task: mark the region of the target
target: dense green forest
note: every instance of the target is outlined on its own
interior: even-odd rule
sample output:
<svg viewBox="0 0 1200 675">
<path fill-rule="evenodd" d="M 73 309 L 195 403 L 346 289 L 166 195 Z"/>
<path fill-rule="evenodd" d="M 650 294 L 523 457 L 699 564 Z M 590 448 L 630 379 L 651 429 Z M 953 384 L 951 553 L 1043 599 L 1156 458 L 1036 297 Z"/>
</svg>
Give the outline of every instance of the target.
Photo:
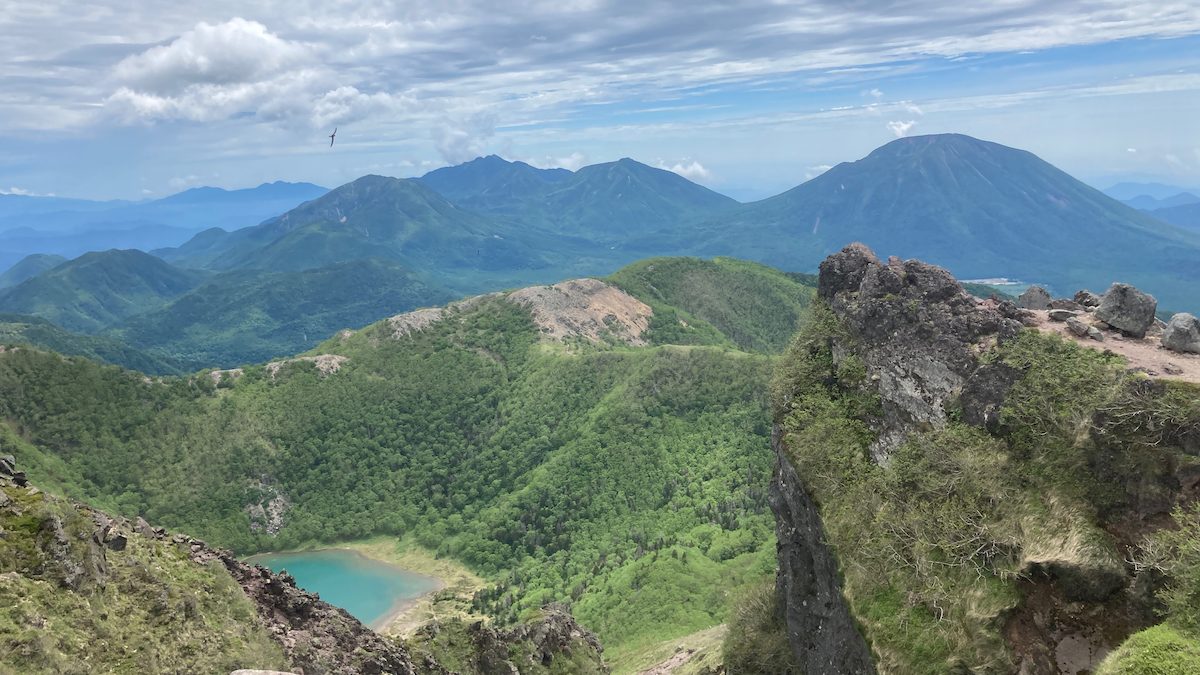
<svg viewBox="0 0 1200 675">
<path fill-rule="evenodd" d="M 771 468 L 766 389 L 775 358 L 734 347 L 737 343 L 774 349 L 798 324 L 813 290 L 769 268 L 732 261 L 660 260 L 653 269 L 627 269 L 615 277 L 634 291 L 636 281 L 661 291 L 644 299 L 706 344 L 670 345 L 665 325 L 653 323 L 654 345 L 635 349 L 612 342 L 544 342 L 527 309 L 496 296 L 450 311 L 442 320 L 399 338 L 386 320 L 352 334 L 339 334 L 313 352 L 346 357 L 332 373 L 302 359 L 273 370 L 259 365 L 236 372 L 158 379 L 85 360 L 23 349 L 0 355 L 0 452 L 13 452 L 36 480 L 125 515 L 136 515 L 244 552 L 385 535 L 405 536 L 471 566 L 495 584 L 478 595 L 476 605 L 504 621 L 515 620 L 550 599 L 569 602 L 581 623 L 595 630 L 613 653 L 720 623 L 738 584 L 767 578 L 774 568 L 773 523 L 765 501 Z M 701 302 L 687 292 L 698 283 L 723 286 L 726 294 Z M 270 535 L 262 513 L 286 502 L 282 529 Z M 779 299 L 778 313 L 754 299 L 760 296 Z"/>
</svg>

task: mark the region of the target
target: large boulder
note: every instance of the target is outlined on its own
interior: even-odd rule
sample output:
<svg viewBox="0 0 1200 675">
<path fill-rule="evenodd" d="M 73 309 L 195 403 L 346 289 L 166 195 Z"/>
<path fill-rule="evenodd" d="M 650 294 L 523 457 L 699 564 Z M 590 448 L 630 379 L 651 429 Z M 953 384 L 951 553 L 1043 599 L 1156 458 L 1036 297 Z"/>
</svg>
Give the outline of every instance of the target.
<svg viewBox="0 0 1200 675">
<path fill-rule="evenodd" d="M 1100 305 L 1102 298 L 1089 290 L 1080 290 L 1074 295 L 1073 301 L 1086 308 L 1094 308 Z"/>
<path fill-rule="evenodd" d="M 1162 331 L 1162 345 L 1168 349 L 1181 352 L 1200 353 L 1200 319 L 1189 313 L 1178 313 L 1173 316 Z"/>
<path fill-rule="evenodd" d="M 1023 308 L 1033 310 L 1045 310 L 1049 308 L 1053 297 L 1043 288 L 1039 286 L 1032 286 L 1018 296 L 1018 305 Z"/>
<path fill-rule="evenodd" d="M 1127 284 L 1114 283 L 1104 295 L 1100 304 L 1095 313 L 1096 317 L 1125 334 L 1134 337 L 1143 338 L 1154 321 L 1158 302 L 1154 297 Z"/>
</svg>

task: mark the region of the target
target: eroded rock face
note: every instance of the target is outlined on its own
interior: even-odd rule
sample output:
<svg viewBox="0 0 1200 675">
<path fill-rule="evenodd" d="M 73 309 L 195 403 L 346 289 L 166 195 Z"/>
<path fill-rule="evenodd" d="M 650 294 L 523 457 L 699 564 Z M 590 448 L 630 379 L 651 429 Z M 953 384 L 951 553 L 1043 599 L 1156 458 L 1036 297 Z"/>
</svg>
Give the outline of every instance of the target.
<svg viewBox="0 0 1200 675">
<path fill-rule="evenodd" d="M 822 263 L 818 292 L 850 332 L 849 343 L 834 346 L 835 358 L 852 353 L 863 360 L 872 381 L 876 382 L 884 413 L 875 425 L 878 436 L 870 451 L 877 462 L 884 463 L 911 431 L 945 426 L 947 401 L 961 391 L 969 378 L 979 367 L 978 354 L 994 342 L 1015 337 L 1021 329 L 1019 309 L 992 301 L 978 301 L 968 294 L 947 270 L 918 261 L 892 258 L 883 264 L 862 244 L 853 244 Z"/>
<path fill-rule="evenodd" d="M 607 338 L 635 346 L 646 345 L 643 334 L 647 330 L 653 311 L 649 306 L 617 288 L 596 279 L 585 278 L 563 282 L 549 286 L 537 286 L 520 289 L 509 294 L 506 299 L 529 309 L 535 321 L 546 339 L 560 341 L 571 338 L 581 338 L 593 342 L 601 342 Z"/>
<path fill-rule="evenodd" d="M 775 473 L 771 484 L 770 503 L 776 519 L 778 569 L 776 587 L 783 610 L 790 645 L 802 672 L 809 674 L 872 674 L 876 672 L 866 641 L 858 631 L 840 587 L 840 575 L 836 559 L 826 543 L 824 531 L 818 509 L 788 458 L 781 442 L 780 431 L 776 426 L 772 438 L 772 446 L 776 454 Z"/>
<path fill-rule="evenodd" d="M 344 610 L 320 600 L 318 596 L 296 587 L 294 579 L 286 573 L 276 574 L 263 566 L 245 564 L 227 550 L 211 548 L 202 541 L 176 534 L 170 541 L 189 550 L 191 559 L 200 564 L 219 563 L 225 567 L 258 609 L 259 616 L 273 637 L 280 643 L 289 662 L 303 672 L 322 673 L 383 675 L 384 673 L 410 675 L 416 672 L 408 652 L 404 647 L 373 632 Z"/>
<path fill-rule="evenodd" d="M 1165 348 L 1180 352 L 1191 353 L 1200 353 L 1200 319 L 1188 313 L 1180 313 L 1174 315 L 1163 330 L 1162 337 L 1162 344 Z"/>
<path fill-rule="evenodd" d="M 1132 337 L 1142 338 L 1154 322 L 1157 303 L 1155 298 L 1127 284 L 1114 283 L 1105 294 L 1099 306 L 1096 310 L 1095 316 L 1109 325 Z"/>
</svg>

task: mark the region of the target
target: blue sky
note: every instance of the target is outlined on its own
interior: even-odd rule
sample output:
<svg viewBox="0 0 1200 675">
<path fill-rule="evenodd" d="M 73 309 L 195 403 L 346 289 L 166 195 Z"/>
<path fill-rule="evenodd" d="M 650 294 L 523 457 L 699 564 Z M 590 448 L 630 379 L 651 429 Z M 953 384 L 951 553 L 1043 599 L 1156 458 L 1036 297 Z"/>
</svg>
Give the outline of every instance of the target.
<svg viewBox="0 0 1200 675">
<path fill-rule="evenodd" d="M 1200 188 L 1200 5 L 1194 2 L 1007 0 L 986 3 L 778 2 L 751 0 L 685 3 L 513 0 L 500 12 L 482 0 L 427 2 L 142 2 L 132 14 L 125 4 L 8 0 L 0 24 L 0 191 L 96 198 L 148 198 L 199 185 L 242 187 L 279 179 L 337 185 L 367 173 L 408 176 L 491 152 L 543 166 L 576 167 L 627 156 L 675 171 L 742 200 L 769 196 L 902 135 L 956 131 L 1027 149 L 1096 186 L 1124 180 L 1150 180 Z M 339 142 L 330 150 L 326 137 L 336 125 Z"/>
</svg>

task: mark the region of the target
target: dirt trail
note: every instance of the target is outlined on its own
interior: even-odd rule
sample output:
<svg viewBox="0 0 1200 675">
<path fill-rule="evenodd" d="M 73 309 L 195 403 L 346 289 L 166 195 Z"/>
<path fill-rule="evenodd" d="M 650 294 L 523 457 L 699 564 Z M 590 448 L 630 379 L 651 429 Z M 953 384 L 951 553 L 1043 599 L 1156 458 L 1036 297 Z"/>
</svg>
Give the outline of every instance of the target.
<svg viewBox="0 0 1200 675">
<path fill-rule="evenodd" d="M 1044 332 L 1053 332 L 1082 346 L 1101 351 L 1107 350 L 1120 355 L 1127 360 L 1130 368 L 1142 369 L 1149 377 L 1181 380 L 1200 384 L 1200 355 L 1175 352 L 1162 347 L 1159 337 L 1149 335 L 1142 339 L 1125 337 L 1112 330 L 1103 330 L 1105 341 L 1099 342 L 1086 337 L 1080 337 L 1071 332 L 1065 322 L 1051 321 L 1047 311 L 1031 311 L 1037 321 L 1036 328 Z M 1091 315 L 1085 313 L 1078 317 L 1090 325 L 1094 320 Z"/>
</svg>

